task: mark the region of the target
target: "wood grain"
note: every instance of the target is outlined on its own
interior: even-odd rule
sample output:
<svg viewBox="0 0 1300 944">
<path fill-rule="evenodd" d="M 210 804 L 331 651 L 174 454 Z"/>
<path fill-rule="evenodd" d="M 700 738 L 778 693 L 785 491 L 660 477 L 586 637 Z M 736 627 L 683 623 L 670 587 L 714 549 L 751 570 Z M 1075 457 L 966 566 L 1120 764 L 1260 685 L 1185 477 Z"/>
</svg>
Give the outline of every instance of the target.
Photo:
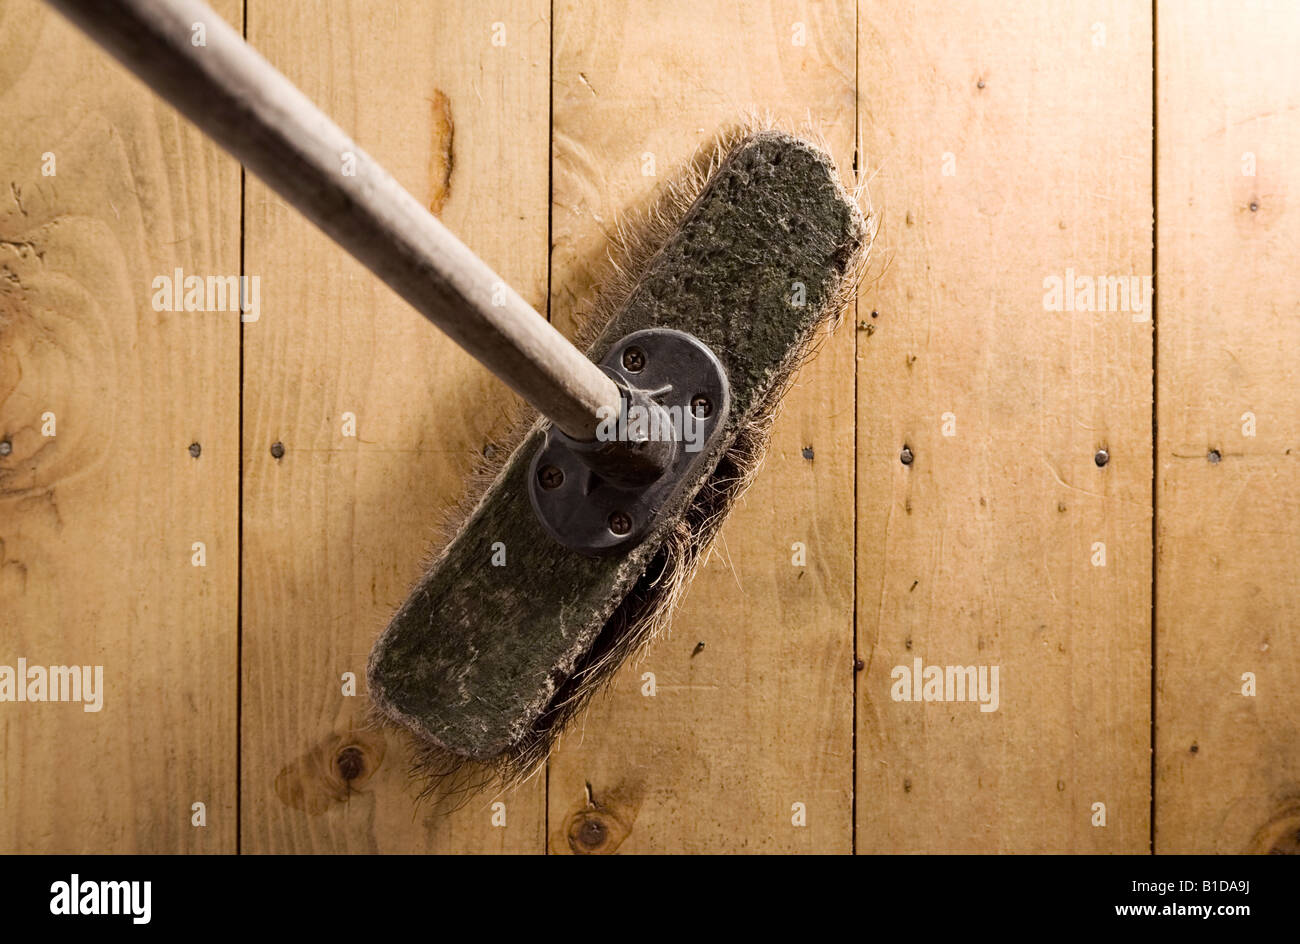
<svg viewBox="0 0 1300 944">
<path fill-rule="evenodd" d="M 558 426 L 577 439 L 593 440 L 603 412 L 618 412 L 618 387 L 426 208 L 446 202 L 436 192 L 418 200 L 224 21 L 210 16 L 202 0 L 51 0 L 57 7 L 243 164 L 244 168 L 325 232 L 341 247 Z M 192 23 L 206 28 L 201 42 L 197 42 Z M 444 100 L 432 99 L 441 119 Z"/>
<path fill-rule="evenodd" d="M 569 0 L 548 0 L 517 0 L 488 13 L 472 2 L 248 0 L 250 41 L 519 291 L 567 332 L 602 274 L 613 230 L 715 132 L 751 105 L 819 125 L 846 171 L 857 157 L 884 225 L 855 318 L 826 345 L 785 405 L 767 465 L 665 638 L 562 744 L 545 777 L 510 795 L 473 797 L 458 811 L 416 799 L 404 740 L 366 725 L 363 669 L 372 640 L 402 600 L 479 450 L 502 427 L 504 387 L 251 177 L 241 209 L 239 166 L 36 0 L 7 0 L 0 20 L 0 442 L 0 663 L 104 665 L 104 707 L 0 702 L 0 850 L 21 852 L 836 851 L 1146 851 L 1151 828 L 1152 471 L 1155 483 L 1156 852 L 1295 852 L 1300 823 L 1300 680 L 1294 656 L 1300 613 L 1300 449 L 1294 292 L 1298 24 L 1273 4 L 1194 0 L 1157 6 L 1126 0 L 1066 0 L 1053 4 L 624 2 Z M 1048 311 L 1044 278 L 1149 275 L 1153 161 L 1158 199 L 1157 421 L 1153 470 L 1151 322 L 1124 311 Z M 235 275 L 242 270 L 261 279 L 258 319 L 241 329 L 236 312 L 154 311 L 155 275 Z M 893 668 L 923 663 L 998 666 L 1000 706 L 893 701 Z M 1159 146 L 1151 146 L 1153 48 Z M 241 3 L 219 0 L 218 12 L 238 25 Z M 207 826 L 191 826 L 192 803 L 206 803 Z"/>
<path fill-rule="evenodd" d="M 669 638 L 659 641 L 643 663 L 625 667 L 609 698 L 596 705 L 581 730 L 567 737 L 549 769 L 549 850 L 553 852 L 844 851 L 851 849 L 852 521 L 852 334 L 844 329 L 827 344 L 785 404 L 765 471 L 721 533 L 720 551 L 696 579 Z M 575 312 L 600 276 L 617 220 L 639 206 L 708 139 L 749 107 L 766 108 L 793 125 L 811 116 L 844 169 L 851 167 L 854 112 L 853 4 L 680 2 L 646 4 L 564 0 L 555 4 L 551 311 L 557 324 L 572 326 Z M 806 544 L 806 566 L 792 566 L 792 543 Z M 794 826 L 793 804 L 804 804 L 806 826 Z M 646 672 L 654 674 L 656 695 L 644 696 Z"/>
<path fill-rule="evenodd" d="M 461 493 L 473 458 L 501 425 L 505 388 L 251 177 L 246 194 L 246 269 L 263 278 L 263 317 L 244 331 L 243 849 L 258 852 L 541 851 L 544 788 L 540 778 L 506 798 L 506 826 L 492 826 L 494 796 L 475 797 L 451 816 L 429 802 L 415 807 L 407 747 L 399 737 L 366 728 L 364 690 L 344 697 L 340 677 L 350 671 L 361 681 L 370 644 L 415 580 L 440 516 Z M 546 302 L 548 5 L 517 1 L 490 15 L 473 3 L 254 3 L 250 1 L 248 39 L 411 191 L 440 210 L 443 221 L 537 308 Z M 356 416 L 356 437 L 343 436 L 346 412 Z"/>
<path fill-rule="evenodd" d="M 0 704 L 0 848 L 8 852 L 231 852 L 236 844 L 236 669 L 238 312 L 154 310 L 155 276 L 238 274 L 239 168 L 60 17 L 35 2 L 13 0 L 0 7 L 0 110 L 6 126 L 0 152 L 0 434 L 13 450 L 0 458 L 0 597 L 4 602 L 0 663 L 103 666 L 102 709 L 94 713 L 70 703 Z M 206 804 L 206 826 L 191 826 L 193 803 Z M 193 542 L 204 543 L 205 566 L 192 566 Z M 221 12 L 238 23 L 239 3 L 220 2 Z"/>
<path fill-rule="evenodd" d="M 1158 385 L 1157 760 L 1155 849 L 1159 852 L 1296 852 L 1300 847 L 1300 670 L 1295 655 L 1300 636 L 1300 427 L 1300 328 L 1295 311 L 1300 223 L 1289 201 L 1300 193 L 1300 66 L 1295 57 L 1300 27 L 1293 10 L 1262 3 L 1161 3 L 1158 10 Z M 1256 695 L 1243 695 L 1244 674 L 1254 675 Z"/>
<path fill-rule="evenodd" d="M 889 266 L 858 300 L 858 651 L 865 663 L 857 695 L 857 848 L 860 852 L 1143 851 L 1149 832 L 1151 325 L 1129 312 L 1046 311 L 1045 278 L 1151 275 L 1151 24 L 1148 4 L 1116 1 L 1030 5 L 863 2 L 860 11 L 859 62 L 863 163 L 884 222 L 875 255 Z M 924 665 L 998 666 L 1000 707 L 983 713 L 974 702 L 895 702 L 893 668 Z M 1106 827 L 1092 826 L 1094 803 L 1105 803 Z M 1106 566 L 1092 564 L 1096 541 L 1106 545 Z M 1093 458 L 1102 447 L 1111 457 L 1103 468 Z"/>
</svg>

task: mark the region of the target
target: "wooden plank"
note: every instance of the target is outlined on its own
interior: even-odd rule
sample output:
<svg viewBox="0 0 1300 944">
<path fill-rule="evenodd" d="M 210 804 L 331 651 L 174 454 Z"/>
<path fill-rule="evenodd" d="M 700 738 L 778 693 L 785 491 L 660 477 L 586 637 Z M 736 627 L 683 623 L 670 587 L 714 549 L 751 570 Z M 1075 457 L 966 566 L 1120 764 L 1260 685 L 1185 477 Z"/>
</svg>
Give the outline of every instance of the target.
<svg viewBox="0 0 1300 944">
<path fill-rule="evenodd" d="M 6 115 L 0 165 L 0 427 L 7 453 L 0 456 L 0 595 L 5 608 L 2 664 L 102 666 L 98 712 L 63 703 L 0 703 L 0 849 L 11 852 L 232 852 L 236 842 L 236 631 L 239 312 L 157 310 L 154 277 L 239 274 L 239 168 L 62 19 L 36 2 L 15 0 L 0 7 L 0 113 Z M 218 10 L 237 24 L 240 3 L 224 0 Z M 192 825 L 195 803 L 203 803 L 204 826 Z M 203 566 L 195 566 L 194 542 L 202 542 Z"/>
<path fill-rule="evenodd" d="M 721 533 L 721 552 L 697 577 L 669 638 L 660 641 L 641 665 L 628 666 L 550 763 L 548 849 L 553 852 L 742 851 L 848 850 L 851 846 L 852 524 L 852 334 L 845 329 L 829 342 L 786 402 L 765 472 Z M 616 220 L 643 203 L 699 146 L 747 107 L 757 104 L 794 123 L 812 115 L 844 168 L 851 166 L 854 113 L 853 3 L 781 3 L 761 7 L 718 2 L 622 3 L 564 0 L 555 4 L 551 311 L 557 323 L 571 328 L 575 311 L 600 277 Z M 792 566 L 792 543 L 806 545 L 806 566 Z M 794 826 L 793 804 L 803 804 L 805 826 Z M 657 694 L 647 696 L 649 672 Z"/>
<path fill-rule="evenodd" d="M 505 799 L 505 827 L 493 826 L 492 796 L 475 797 L 452 816 L 432 805 L 415 806 L 407 746 L 399 737 L 365 728 L 363 678 L 369 647 L 418 574 L 439 518 L 461 494 L 472 460 L 502 423 L 504 387 L 251 178 L 246 197 L 246 269 L 263 279 L 263 317 L 245 331 L 243 650 L 243 848 L 250 851 L 541 851 L 544 783 L 539 778 Z M 536 307 L 546 299 L 549 24 L 547 3 L 521 0 L 488 15 L 473 3 L 275 2 L 249 3 L 249 39 Z M 348 671 L 358 677 L 357 697 L 344 696 L 340 679 Z M 344 435 L 348 414 L 355 416 L 356 436 Z"/>
<path fill-rule="evenodd" d="M 889 267 L 858 301 L 858 649 L 866 667 L 859 679 L 857 721 L 857 847 L 859 851 L 1142 851 L 1149 835 L 1151 324 L 1144 312 L 1049 310 L 1048 279 L 1150 276 L 1151 28 L 1149 4 L 1123 0 L 1032 5 L 881 2 L 862 3 L 858 44 L 864 165 L 884 224 L 875 252 Z M 999 705 L 994 711 L 968 701 L 909 701 L 894 668 L 986 666 L 999 669 Z M 1105 805 L 1105 827 L 1093 825 L 1097 803 Z M 1105 543 L 1105 566 L 1094 566 L 1097 543 Z M 1103 468 L 1093 458 L 1102 447 L 1111 457 Z"/>
<path fill-rule="evenodd" d="M 1158 316 L 1157 623 L 1156 850 L 1160 852 L 1296 852 L 1300 830 L 1300 671 L 1294 655 L 1300 629 L 1300 588 L 1294 571 L 1300 552 L 1300 370 L 1296 356 L 1300 335 L 1295 313 L 1300 223 L 1288 207 L 1300 184 L 1294 156 L 1300 145 L 1299 22 L 1282 7 L 1262 3 L 1161 3 L 1158 10 Z M 1254 678 L 1254 695 L 1243 694 L 1247 672 Z"/>
</svg>

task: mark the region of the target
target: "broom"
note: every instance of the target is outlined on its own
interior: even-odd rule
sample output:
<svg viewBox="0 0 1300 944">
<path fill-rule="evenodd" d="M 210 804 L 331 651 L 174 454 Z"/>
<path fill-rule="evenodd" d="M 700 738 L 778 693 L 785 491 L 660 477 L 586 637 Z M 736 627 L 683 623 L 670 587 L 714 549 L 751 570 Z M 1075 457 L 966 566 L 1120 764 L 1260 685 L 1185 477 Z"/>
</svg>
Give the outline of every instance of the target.
<svg viewBox="0 0 1300 944">
<path fill-rule="evenodd" d="M 585 357 L 209 8 L 194 0 L 50 0 L 65 14 L 540 412 L 522 424 L 459 517 L 451 534 L 373 648 L 368 668 L 369 695 L 380 717 L 414 734 L 416 769 L 436 782 L 473 771 L 511 784 L 538 770 L 564 729 L 623 664 L 662 632 L 724 519 L 758 470 L 779 404 L 796 371 L 853 298 L 873 230 L 822 147 L 760 123 L 748 122 L 722 135 L 691 164 L 636 230 L 625 232 L 615 279 L 593 306 Z M 204 23 L 206 46 L 191 45 L 195 23 Z"/>
</svg>

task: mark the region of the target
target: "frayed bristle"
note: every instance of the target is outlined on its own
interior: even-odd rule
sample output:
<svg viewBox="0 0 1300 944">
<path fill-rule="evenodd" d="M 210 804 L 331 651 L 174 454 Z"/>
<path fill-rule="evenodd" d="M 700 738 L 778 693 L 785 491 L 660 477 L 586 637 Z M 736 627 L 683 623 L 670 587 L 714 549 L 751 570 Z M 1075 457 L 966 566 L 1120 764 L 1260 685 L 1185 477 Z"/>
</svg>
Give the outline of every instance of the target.
<svg viewBox="0 0 1300 944">
<path fill-rule="evenodd" d="M 779 407 L 799 368 L 815 354 L 824 338 L 838 326 L 856 294 L 875 233 L 875 221 L 867 203 L 865 181 L 859 176 L 850 192 L 837 178 L 845 200 L 862 211 L 862 246 L 849 261 L 834 296 L 822 307 L 824 315 L 789 354 L 763 402 L 750 414 L 685 513 L 669 530 L 644 574 L 609 617 L 591 648 L 526 735 L 502 755 L 486 763 L 469 760 L 411 735 L 413 775 L 423 784 L 422 796 L 458 802 L 494 784 L 503 789 L 515 787 L 541 770 L 563 733 L 626 662 L 640 659 L 654 640 L 666 632 L 696 570 L 701 566 L 728 513 L 755 479 L 765 455 Z M 599 291 L 579 317 L 574 342 L 584 350 L 601 340 L 602 332 L 630 296 L 650 264 L 731 152 L 753 134 L 766 131 L 786 131 L 827 152 L 823 138 L 812 128 L 784 129 L 768 115 L 751 114 L 701 148 L 640 214 L 618 221 Z M 441 529 L 445 545 L 459 531 L 530 431 L 545 421 L 524 405 L 505 433 L 487 449 L 464 500 L 446 518 Z M 391 720 L 373 711 L 375 723 L 393 728 Z"/>
</svg>

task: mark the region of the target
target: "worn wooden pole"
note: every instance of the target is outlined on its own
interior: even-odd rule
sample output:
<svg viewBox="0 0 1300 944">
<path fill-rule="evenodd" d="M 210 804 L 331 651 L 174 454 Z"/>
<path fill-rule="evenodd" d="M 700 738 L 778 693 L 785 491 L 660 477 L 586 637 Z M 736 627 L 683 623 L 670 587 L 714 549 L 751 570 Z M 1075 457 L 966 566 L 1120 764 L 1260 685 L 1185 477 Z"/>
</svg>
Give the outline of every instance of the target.
<svg viewBox="0 0 1300 944">
<path fill-rule="evenodd" d="M 49 0 L 58 9 L 150 86 L 485 366 L 574 439 L 593 441 L 602 410 L 619 411 L 619 388 L 459 240 L 206 4 L 193 0 Z"/>
</svg>

